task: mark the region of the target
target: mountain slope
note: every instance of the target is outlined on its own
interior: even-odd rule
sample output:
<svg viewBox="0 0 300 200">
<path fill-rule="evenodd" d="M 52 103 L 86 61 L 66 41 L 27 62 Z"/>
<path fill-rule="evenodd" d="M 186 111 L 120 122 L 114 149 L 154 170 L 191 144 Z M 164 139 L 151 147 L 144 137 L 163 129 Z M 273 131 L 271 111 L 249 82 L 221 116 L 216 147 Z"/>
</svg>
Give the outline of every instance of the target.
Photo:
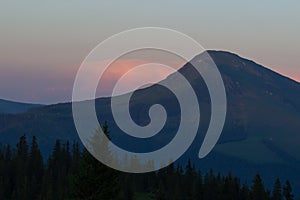
<svg viewBox="0 0 300 200">
<path fill-rule="evenodd" d="M 268 160 L 279 161 L 285 160 L 280 154 L 270 147 L 273 146 L 294 157 L 295 159 L 300 160 L 300 150 L 299 146 L 300 138 L 300 126 L 298 122 L 300 121 L 300 84 L 252 62 L 224 52 L 221 53 L 215 52 L 210 53 L 219 68 L 227 84 L 227 91 L 229 104 L 234 107 L 228 112 L 235 113 L 239 117 L 243 116 L 244 124 L 246 131 L 247 137 L 243 142 L 231 144 L 233 149 L 248 148 L 254 147 L 261 151 L 259 155 L 250 150 L 243 152 L 229 151 L 233 154 L 240 157 L 249 157 L 250 160 L 258 162 L 264 162 Z M 239 94 L 234 94 L 234 92 L 239 91 Z"/>
</svg>

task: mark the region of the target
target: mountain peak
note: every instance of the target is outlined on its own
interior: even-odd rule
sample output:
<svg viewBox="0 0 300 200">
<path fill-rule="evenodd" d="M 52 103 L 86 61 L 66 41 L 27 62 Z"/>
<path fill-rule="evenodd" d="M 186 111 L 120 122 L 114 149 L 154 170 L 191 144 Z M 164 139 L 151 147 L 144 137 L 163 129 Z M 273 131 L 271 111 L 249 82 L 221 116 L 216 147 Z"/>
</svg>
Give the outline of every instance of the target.
<svg viewBox="0 0 300 200">
<path fill-rule="evenodd" d="M 208 59 L 212 59 L 218 68 L 221 74 L 226 74 L 230 73 L 233 74 L 238 75 L 242 72 L 241 74 L 245 74 L 254 76 L 257 78 L 264 79 L 271 82 L 275 80 L 279 81 L 285 81 L 288 79 L 291 85 L 295 86 L 299 86 L 298 82 L 288 77 L 282 75 L 264 66 L 246 58 L 242 57 L 239 55 L 231 52 L 220 50 L 207 50 L 207 51 L 198 55 L 193 58 L 191 62 L 196 62 L 200 66 L 202 61 L 204 61 Z M 188 66 L 184 66 L 185 67 L 189 68 Z M 186 70 L 181 70 L 184 71 Z"/>
</svg>

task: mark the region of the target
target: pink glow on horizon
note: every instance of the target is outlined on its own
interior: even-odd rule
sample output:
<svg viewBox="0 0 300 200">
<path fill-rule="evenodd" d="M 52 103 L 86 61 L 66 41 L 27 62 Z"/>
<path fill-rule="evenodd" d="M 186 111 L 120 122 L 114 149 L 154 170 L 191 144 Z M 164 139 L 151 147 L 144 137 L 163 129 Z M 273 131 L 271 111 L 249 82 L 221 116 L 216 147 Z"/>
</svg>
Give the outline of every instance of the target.
<svg viewBox="0 0 300 200">
<path fill-rule="evenodd" d="M 147 68 L 142 72 L 130 71 L 139 66 L 147 64 L 152 63 L 157 63 L 159 62 L 153 62 L 148 60 L 136 59 L 119 59 L 110 64 L 109 66 L 105 71 L 102 76 L 98 85 L 96 97 L 107 96 L 111 96 L 113 90 L 115 85 L 120 78 L 127 73 L 131 79 L 124 83 L 123 87 L 125 88 L 134 85 L 134 80 L 141 79 L 145 78 L 150 76 L 157 80 L 162 80 L 166 78 L 171 73 L 166 73 L 165 69 L 156 68 L 152 68 L 150 64 L 148 70 Z M 96 75 L 98 70 L 104 68 L 108 64 L 107 61 L 98 61 L 100 62 L 84 63 L 84 67 L 90 68 L 88 74 L 90 83 L 98 82 L 99 77 Z M 160 61 L 159 64 L 161 64 L 174 68 L 174 70 L 178 70 L 181 66 L 182 67 L 184 62 L 164 61 Z M 88 83 L 83 87 L 87 88 L 92 86 Z M 150 85 L 154 83 L 149 83 Z"/>
</svg>

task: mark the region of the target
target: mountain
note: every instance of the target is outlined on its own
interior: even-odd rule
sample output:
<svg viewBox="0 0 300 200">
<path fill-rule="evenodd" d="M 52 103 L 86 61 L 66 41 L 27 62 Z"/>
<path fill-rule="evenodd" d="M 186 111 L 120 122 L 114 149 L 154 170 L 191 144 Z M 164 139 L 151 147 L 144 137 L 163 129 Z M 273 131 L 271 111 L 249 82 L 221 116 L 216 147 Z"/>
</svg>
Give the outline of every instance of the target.
<svg viewBox="0 0 300 200">
<path fill-rule="evenodd" d="M 250 180 L 256 172 L 260 172 L 266 181 L 266 185 L 271 186 L 277 176 L 283 180 L 288 178 L 296 187 L 300 189 L 300 150 L 299 146 L 300 140 L 300 84 L 290 79 L 268 69 L 254 62 L 228 52 L 220 51 L 207 51 L 216 64 L 220 71 L 224 82 L 227 95 L 227 117 L 221 137 L 214 149 L 206 158 L 200 160 L 197 156 L 208 126 L 211 112 L 209 95 L 208 90 L 202 78 L 190 63 L 201 66 L 207 58 L 205 54 L 198 55 L 193 60 L 182 67 L 179 71 L 190 83 L 197 95 L 201 112 L 200 127 L 197 136 L 189 150 L 177 162 L 184 162 L 190 157 L 199 169 L 206 170 L 213 169 L 225 173 L 229 171 L 251 184 Z M 157 103 L 163 105 L 168 114 L 166 125 L 158 135 L 148 139 L 142 140 L 127 136 L 116 125 L 110 109 L 111 98 L 101 98 L 96 100 L 96 108 L 99 121 L 107 120 L 111 131 L 111 137 L 114 143 L 129 150 L 144 152 L 162 147 L 172 139 L 178 128 L 180 121 L 180 110 L 176 99 L 172 92 L 161 86 L 156 84 L 146 88 L 140 89 L 134 93 L 130 102 L 130 111 L 133 121 L 142 126 L 150 123 L 148 113 L 150 106 Z M 25 134 L 29 136 L 36 135 L 44 153 L 49 153 L 52 146 L 57 138 L 64 140 L 78 140 L 72 117 L 72 108 L 71 103 L 65 103 L 34 108 L 24 113 L 12 115 L 0 114 L 0 142 L 5 143 L 15 144 L 19 136 Z M 181 87 L 173 74 L 162 81 L 172 84 L 176 87 Z M 131 144 L 129 148 L 126 144 Z"/>
<path fill-rule="evenodd" d="M 32 108 L 40 107 L 43 105 L 35 104 L 30 104 L 17 102 L 9 101 L 1 99 L 0 100 L 0 113 L 15 114 L 22 113 L 27 111 Z"/>
</svg>

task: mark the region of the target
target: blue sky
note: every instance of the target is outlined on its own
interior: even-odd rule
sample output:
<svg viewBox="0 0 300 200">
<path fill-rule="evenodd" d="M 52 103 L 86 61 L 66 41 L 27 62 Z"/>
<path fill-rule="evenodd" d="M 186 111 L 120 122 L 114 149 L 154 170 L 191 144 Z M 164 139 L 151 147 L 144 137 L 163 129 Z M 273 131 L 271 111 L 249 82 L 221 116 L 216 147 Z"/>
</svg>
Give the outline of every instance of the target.
<svg viewBox="0 0 300 200">
<path fill-rule="evenodd" d="M 73 80 L 77 70 L 85 56 L 100 42 L 110 36 L 126 29 L 148 26 L 154 26 L 170 28 L 185 33 L 195 39 L 207 49 L 220 49 L 230 51 L 253 60 L 269 68 L 295 79 L 300 80 L 299 52 L 300 42 L 300 18 L 299 14 L 300 6 L 300 1 L 204 1 L 118 1 L 32 1 L 2 1 L 0 9 L 0 23 L 1 27 L 0 42 L 0 98 L 29 102 L 42 103 L 52 103 L 70 100 Z"/>
</svg>

